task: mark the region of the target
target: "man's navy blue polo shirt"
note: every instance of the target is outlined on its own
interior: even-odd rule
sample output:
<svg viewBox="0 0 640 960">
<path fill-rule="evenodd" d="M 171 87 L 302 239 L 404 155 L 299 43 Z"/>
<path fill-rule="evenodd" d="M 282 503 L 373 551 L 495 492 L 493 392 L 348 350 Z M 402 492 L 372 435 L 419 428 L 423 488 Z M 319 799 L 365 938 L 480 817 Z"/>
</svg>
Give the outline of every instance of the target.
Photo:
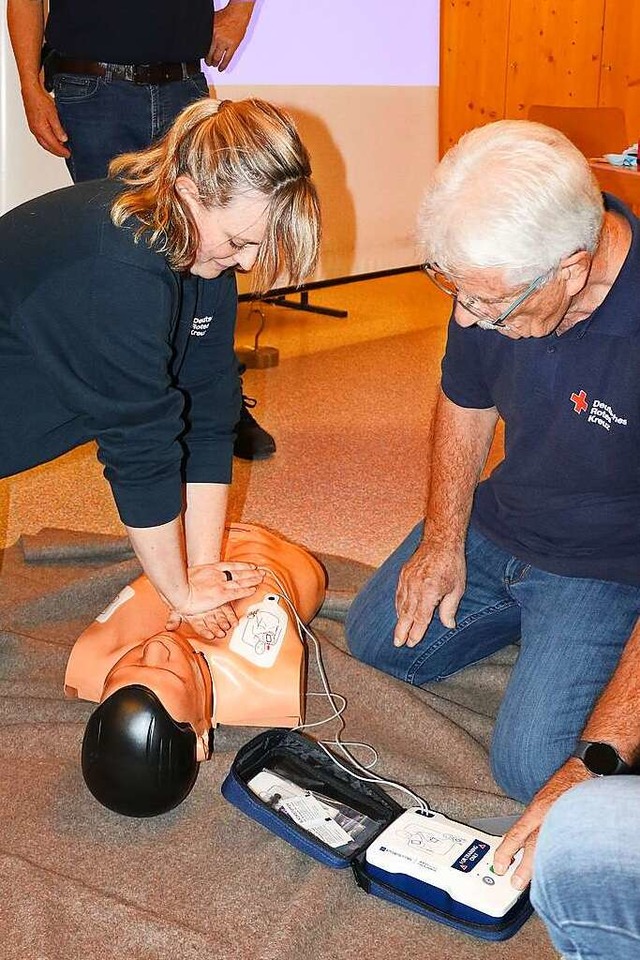
<svg viewBox="0 0 640 960">
<path fill-rule="evenodd" d="M 462 328 L 451 319 L 441 385 L 449 400 L 468 409 L 496 407 L 505 423 L 505 458 L 476 491 L 471 523 L 509 553 L 547 572 L 640 585 L 640 222 L 615 198 L 605 195 L 606 208 L 623 213 L 632 227 L 632 243 L 620 273 L 602 304 L 587 318 L 561 335 L 516 340 L 476 327 Z"/>
</svg>

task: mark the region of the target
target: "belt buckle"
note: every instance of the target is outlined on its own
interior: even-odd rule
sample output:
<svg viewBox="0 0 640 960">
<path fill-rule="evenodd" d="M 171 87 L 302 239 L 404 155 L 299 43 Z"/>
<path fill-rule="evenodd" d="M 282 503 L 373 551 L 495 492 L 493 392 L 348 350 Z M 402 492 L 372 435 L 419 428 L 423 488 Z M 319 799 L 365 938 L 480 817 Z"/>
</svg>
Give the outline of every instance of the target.
<svg viewBox="0 0 640 960">
<path fill-rule="evenodd" d="M 133 81 L 139 84 L 155 84 L 156 82 L 153 75 L 153 66 L 150 64 L 139 64 L 134 67 L 134 74 Z"/>
<path fill-rule="evenodd" d="M 121 70 L 122 74 L 122 78 L 127 81 L 133 82 L 137 82 L 137 76 L 136 78 L 137 70 L 136 65 L 127 64 L 122 66 Z"/>
</svg>

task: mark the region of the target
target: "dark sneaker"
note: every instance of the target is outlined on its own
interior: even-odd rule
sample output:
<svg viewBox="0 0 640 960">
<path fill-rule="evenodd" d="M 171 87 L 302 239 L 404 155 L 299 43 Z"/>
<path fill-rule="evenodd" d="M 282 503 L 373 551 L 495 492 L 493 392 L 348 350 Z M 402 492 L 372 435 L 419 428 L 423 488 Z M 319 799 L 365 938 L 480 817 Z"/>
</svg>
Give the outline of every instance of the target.
<svg viewBox="0 0 640 960">
<path fill-rule="evenodd" d="M 239 421 L 236 427 L 236 439 L 234 445 L 234 456 L 244 460 L 264 460 L 270 458 L 276 451 L 276 444 L 274 439 L 265 429 L 261 427 L 249 411 L 255 407 L 257 402 L 254 398 L 243 395 L 243 402 Z"/>
</svg>

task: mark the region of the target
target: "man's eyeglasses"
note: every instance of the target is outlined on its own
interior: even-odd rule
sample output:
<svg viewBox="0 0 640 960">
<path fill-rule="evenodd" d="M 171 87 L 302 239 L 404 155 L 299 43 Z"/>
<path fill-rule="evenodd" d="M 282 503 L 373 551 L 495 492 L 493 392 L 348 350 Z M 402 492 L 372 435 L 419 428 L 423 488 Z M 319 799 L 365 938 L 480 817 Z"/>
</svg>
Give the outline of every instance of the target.
<svg viewBox="0 0 640 960">
<path fill-rule="evenodd" d="M 431 281 L 442 291 L 454 299 L 469 313 L 493 327 L 503 327 L 511 314 L 535 291 L 541 288 L 550 277 L 553 271 L 548 271 L 533 280 L 511 304 L 496 317 L 485 312 L 477 305 L 483 302 L 475 298 L 461 298 L 459 288 L 453 279 L 441 271 L 436 263 L 425 263 L 423 269 Z"/>
</svg>

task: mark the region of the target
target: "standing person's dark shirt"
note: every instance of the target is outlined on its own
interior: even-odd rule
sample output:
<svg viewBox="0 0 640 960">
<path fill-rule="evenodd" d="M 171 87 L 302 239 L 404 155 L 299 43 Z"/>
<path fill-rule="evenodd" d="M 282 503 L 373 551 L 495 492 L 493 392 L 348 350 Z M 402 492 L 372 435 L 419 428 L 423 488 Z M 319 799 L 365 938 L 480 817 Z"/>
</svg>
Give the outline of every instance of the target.
<svg viewBox="0 0 640 960">
<path fill-rule="evenodd" d="M 211 41 L 213 25 L 213 0 L 106 0 L 102 3 L 88 3 L 81 0 L 51 0 L 46 29 L 46 42 L 59 53 L 67 57 L 116 63 L 135 64 L 188 61 L 202 58 L 207 54 Z"/>
</svg>

